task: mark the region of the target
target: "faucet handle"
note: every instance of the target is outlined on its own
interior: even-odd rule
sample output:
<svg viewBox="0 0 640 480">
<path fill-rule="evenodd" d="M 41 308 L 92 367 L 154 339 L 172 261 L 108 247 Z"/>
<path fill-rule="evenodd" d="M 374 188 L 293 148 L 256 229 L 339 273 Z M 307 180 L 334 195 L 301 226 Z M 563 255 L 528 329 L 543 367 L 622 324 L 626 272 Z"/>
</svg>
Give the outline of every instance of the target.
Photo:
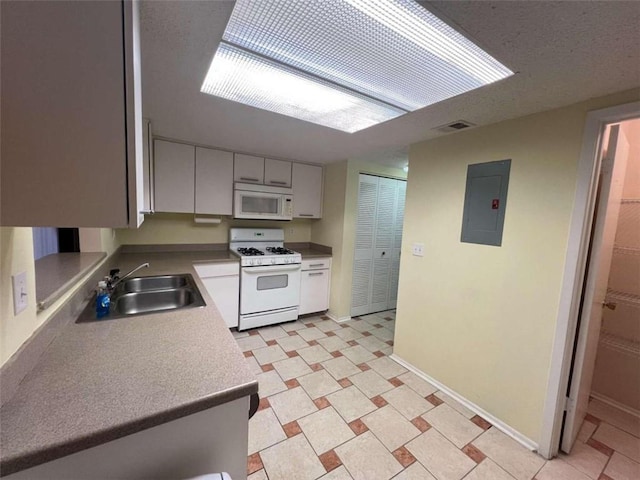
<svg viewBox="0 0 640 480">
<path fill-rule="evenodd" d="M 109 272 L 109 276 L 113 278 L 115 277 L 113 276 L 117 276 L 120 271 L 121 270 L 117 268 L 115 269 L 111 269 Z"/>
</svg>

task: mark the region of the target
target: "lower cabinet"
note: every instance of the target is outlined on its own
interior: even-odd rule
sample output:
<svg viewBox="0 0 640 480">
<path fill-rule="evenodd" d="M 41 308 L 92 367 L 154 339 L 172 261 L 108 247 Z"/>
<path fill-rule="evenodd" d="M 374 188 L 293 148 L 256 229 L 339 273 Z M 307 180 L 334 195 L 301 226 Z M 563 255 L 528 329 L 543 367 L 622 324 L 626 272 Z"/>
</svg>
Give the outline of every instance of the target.
<svg viewBox="0 0 640 480">
<path fill-rule="evenodd" d="M 231 263 L 202 263 L 194 266 L 208 293 L 229 328 L 237 327 L 239 315 L 239 262 Z M 304 259 L 302 262 L 299 315 L 326 311 L 329 307 L 329 301 L 331 270 L 331 258 Z"/>
<path fill-rule="evenodd" d="M 232 263 L 215 263 L 195 265 L 194 268 L 204 284 L 206 289 L 229 328 L 238 327 L 239 303 L 239 262 Z"/>
<path fill-rule="evenodd" d="M 331 271 L 331 258 L 319 258 L 317 259 L 308 259 L 302 261 L 301 286 L 299 314 L 301 315 L 325 311 L 329 308 L 329 299 Z"/>
<path fill-rule="evenodd" d="M 209 473 L 228 472 L 233 480 L 247 480 L 248 416 L 250 397 L 246 396 L 175 420 L 170 421 L 58 459 L 3 477 L 9 480 L 31 480 L 35 479 L 62 480 L 74 479 L 165 480 L 186 479 Z"/>
</svg>

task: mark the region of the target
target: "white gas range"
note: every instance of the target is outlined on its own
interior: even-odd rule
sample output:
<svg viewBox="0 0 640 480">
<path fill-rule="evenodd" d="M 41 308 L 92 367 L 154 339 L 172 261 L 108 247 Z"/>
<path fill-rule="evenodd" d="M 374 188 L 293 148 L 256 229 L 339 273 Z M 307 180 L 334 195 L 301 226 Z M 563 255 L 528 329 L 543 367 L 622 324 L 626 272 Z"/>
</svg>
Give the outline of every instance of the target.
<svg viewBox="0 0 640 480">
<path fill-rule="evenodd" d="M 297 319 L 299 308 L 301 268 L 301 253 L 284 248 L 284 231 L 280 229 L 252 228 L 231 228 L 229 249 L 240 258 L 241 269 L 240 282 L 240 309 L 238 331 Z"/>
</svg>

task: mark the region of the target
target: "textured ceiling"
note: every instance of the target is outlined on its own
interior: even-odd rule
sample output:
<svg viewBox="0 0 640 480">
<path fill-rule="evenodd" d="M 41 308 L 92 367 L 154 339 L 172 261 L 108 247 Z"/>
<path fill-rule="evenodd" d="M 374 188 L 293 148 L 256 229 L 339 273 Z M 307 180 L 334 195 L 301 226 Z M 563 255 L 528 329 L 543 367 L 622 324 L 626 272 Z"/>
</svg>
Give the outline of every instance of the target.
<svg viewBox="0 0 640 480">
<path fill-rule="evenodd" d="M 579 1 L 448 1 L 420 2 L 450 24 L 457 28 L 517 74 L 503 81 L 456 97 L 353 134 L 346 133 L 236 103 L 201 93 L 200 87 L 233 8 L 233 1 L 143 1 L 141 9 L 143 95 L 144 115 L 151 119 L 155 135 L 244 152 L 311 162 L 324 163 L 350 158 L 370 158 L 377 162 L 400 166 L 406 163 L 406 145 L 443 134 L 433 128 L 461 119 L 483 125 L 521 116 L 640 86 L 640 1 L 619 2 Z"/>
</svg>

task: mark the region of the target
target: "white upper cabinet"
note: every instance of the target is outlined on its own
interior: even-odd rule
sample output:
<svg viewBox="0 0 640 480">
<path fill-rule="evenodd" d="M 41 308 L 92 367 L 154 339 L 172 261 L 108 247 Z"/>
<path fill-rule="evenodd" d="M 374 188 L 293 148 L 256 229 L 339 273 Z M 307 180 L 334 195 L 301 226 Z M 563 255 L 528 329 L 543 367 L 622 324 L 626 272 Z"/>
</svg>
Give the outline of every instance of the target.
<svg viewBox="0 0 640 480">
<path fill-rule="evenodd" d="M 265 168 L 264 181 L 265 185 L 281 187 L 291 187 L 292 171 L 292 163 L 288 161 L 276 160 L 267 158 L 265 161 Z"/>
<path fill-rule="evenodd" d="M 195 190 L 195 146 L 160 140 L 154 140 L 154 177 L 155 211 L 160 212 L 189 213 L 193 214 L 195 210 L 194 206 Z"/>
<path fill-rule="evenodd" d="M 294 217 L 305 218 L 322 218 L 323 169 L 321 166 L 293 163 L 292 168 L 293 203 Z"/>
<path fill-rule="evenodd" d="M 260 184 L 264 183 L 265 163 L 263 157 L 258 157 L 250 155 L 236 153 L 234 156 L 234 182 L 251 183 L 255 183 Z"/>
<path fill-rule="evenodd" d="M 6 226 L 105 227 L 137 227 L 143 218 L 139 212 L 143 209 L 142 174 L 142 126 L 139 39 L 137 2 L 4 2 L 0 4 L 2 59 L 1 79 L 2 101 L 0 225 Z"/>
<path fill-rule="evenodd" d="M 195 153 L 196 157 L 195 186 L 195 214 L 232 215 L 234 161 L 233 153 L 206 148 L 196 147 Z"/>
</svg>

